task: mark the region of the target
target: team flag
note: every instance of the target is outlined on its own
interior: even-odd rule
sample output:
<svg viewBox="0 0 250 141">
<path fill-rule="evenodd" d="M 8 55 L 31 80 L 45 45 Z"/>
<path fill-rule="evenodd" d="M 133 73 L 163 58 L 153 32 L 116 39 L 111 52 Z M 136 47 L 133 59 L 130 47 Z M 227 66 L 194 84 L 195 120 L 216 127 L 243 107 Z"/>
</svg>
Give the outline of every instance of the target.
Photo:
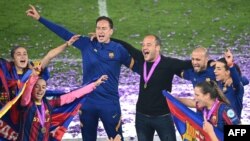
<svg viewBox="0 0 250 141">
<path fill-rule="evenodd" d="M 166 91 L 163 91 L 163 94 L 166 98 L 166 100 L 170 110 L 177 129 L 181 136 L 183 140 L 184 141 L 195 141 L 193 140 L 200 141 L 209 141 L 209 137 L 207 133 L 203 131 L 203 117 L 190 109 L 172 96 L 171 94 Z M 215 127 L 214 126 L 214 130 L 219 140 L 223 141 L 224 140 L 224 136 L 222 132 L 223 131 L 221 131 Z"/>
<path fill-rule="evenodd" d="M 78 112 L 78 111 L 83 104 L 86 99 L 86 96 L 83 97 L 78 99 L 77 98 L 74 102 L 58 107 L 54 107 L 52 110 L 51 116 L 52 118 L 51 126 L 50 130 L 51 134 L 50 140 L 53 141 L 58 141 L 62 140 L 62 138 L 68 127 L 70 123 Z M 18 124 L 14 124 L 10 117 L 9 119 L 10 114 L 7 112 L 0 120 L 0 140 L 3 141 L 16 141 L 18 136 L 18 132 L 19 126 Z M 49 91 L 45 94 L 51 96 L 59 96 L 68 93 L 65 93 L 61 91 Z M 74 90 L 75 91 L 78 89 Z"/>
</svg>

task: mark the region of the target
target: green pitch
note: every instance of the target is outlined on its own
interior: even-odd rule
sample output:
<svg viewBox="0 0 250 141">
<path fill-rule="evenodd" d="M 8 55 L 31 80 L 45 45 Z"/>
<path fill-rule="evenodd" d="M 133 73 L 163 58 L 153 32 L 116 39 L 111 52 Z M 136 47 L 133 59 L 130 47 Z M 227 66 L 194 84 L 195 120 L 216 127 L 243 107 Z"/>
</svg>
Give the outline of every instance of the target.
<svg viewBox="0 0 250 141">
<path fill-rule="evenodd" d="M 112 36 L 129 42 L 140 49 L 140 42 L 146 34 L 155 34 L 161 37 L 163 41 L 163 49 L 169 54 L 188 54 L 196 45 L 200 44 L 206 47 L 219 48 L 223 47 L 220 42 L 227 43 L 225 45 L 234 46 L 236 40 L 244 44 L 246 41 L 239 39 L 241 35 L 249 35 L 250 31 L 250 0 L 159 0 L 107 0 L 107 11 L 110 17 L 114 20 L 115 28 L 115 34 Z M 65 42 L 37 22 L 26 16 L 25 12 L 28 8 L 29 3 L 35 5 L 44 17 L 64 26 L 71 31 L 80 34 L 85 35 L 95 30 L 95 20 L 99 15 L 98 3 L 97 0 L 37 0 L 39 1 L 29 0 L 22 1 L 14 0 L 0 0 L 0 53 L 1 57 L 9 58 L 9 51 L 12 46 L 19 45 L 28 47 L 30 58 L 41 58 L 49 49 Z M 79 51 L 73 48 L 68 50 L 67 57 L 72 58 L 79 58 Z"/>
</svg>

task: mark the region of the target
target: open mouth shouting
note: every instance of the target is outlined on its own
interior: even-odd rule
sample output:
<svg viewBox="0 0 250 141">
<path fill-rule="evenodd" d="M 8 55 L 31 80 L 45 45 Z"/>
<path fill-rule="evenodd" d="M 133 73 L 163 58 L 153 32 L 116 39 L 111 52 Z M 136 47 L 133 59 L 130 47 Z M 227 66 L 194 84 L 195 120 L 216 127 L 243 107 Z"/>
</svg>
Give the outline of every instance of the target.
<svg viewBox="0 0 250 141">
<path fill-rule="evenodd" d="M 193 67 L 195 71 L 199 72 L 200 70 L 200 66 L 198 65 L 194 65 Z"/>
<path fill-rule="evenodd" d="M 22 59 L 24 60 L 20 60 L 20 64 L 25 65 L 27 65 L 27 63 L 26 59 Z"/>
<path fill-rule="evenodd" d="M 103 41 L 105 36 L 103 35 L 99 35 L 98 37 L 99 41 Z"/>
<path fill-rule="evenodd" d="M 27 67 L 28 61 L 29 60 L 25 59 L 21 58 L 23 59 L 18 59 L 14 60 L 15 64 L 16 67 L 20 69 L 23 69 Z"/>
<path fill-rule="evenodd" d="M 149 56 L 150 53 L 149 50 L 143 50 L 143 54 L 145 58 Z"/>
<path fill-rule="evenodd" d="M 40 93 L 36 93 L 35 95 L 37 99 L 39 99 L 43 97 L 44 96 L 44 92 L 38 92 Z"/>
<path fill-rule="evenodd" d="M 25 68 L 27 65 L 28 61 L 25 59 L 20 59 L 22 60 L 18 61 L 18 67 L 23 68 Z"/>
</svg>

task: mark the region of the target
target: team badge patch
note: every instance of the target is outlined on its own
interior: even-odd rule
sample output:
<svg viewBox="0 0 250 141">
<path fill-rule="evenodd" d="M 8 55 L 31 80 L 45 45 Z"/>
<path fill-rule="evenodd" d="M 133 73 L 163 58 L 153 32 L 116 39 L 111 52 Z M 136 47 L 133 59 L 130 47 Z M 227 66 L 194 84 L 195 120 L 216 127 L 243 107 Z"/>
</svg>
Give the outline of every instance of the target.
<svg viewBox="0 0 250 141">
<path fill-rule="evenodd" d="M 112 52 L 109 53 L 109 58 L 113 59 L 114 57 L 114 53 Z"/>
<path fill-rule="evenodd" d="M 231 109 L 230 108 L 227 112 L 227 116 L 230 118 L 236 117 L 235 116 L 235 112 Z"/>
</svg>

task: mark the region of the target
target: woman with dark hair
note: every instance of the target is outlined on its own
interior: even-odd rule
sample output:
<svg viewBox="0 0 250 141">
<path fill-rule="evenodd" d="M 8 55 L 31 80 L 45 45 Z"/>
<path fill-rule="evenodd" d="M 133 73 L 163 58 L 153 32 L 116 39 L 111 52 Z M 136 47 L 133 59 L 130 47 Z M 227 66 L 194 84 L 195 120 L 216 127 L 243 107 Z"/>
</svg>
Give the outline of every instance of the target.
<svg viewBox="0 0 250 141">
<path fill-rule="evenodd" d="M 182 98 L 176 98 L 180 101 L 187 106 L 192 108 L 196 108 L 197 110 L 203 114 L 204 120 L 203 130 L 208 133 L 212 141 L 218 140 L 214 132 L 213 127 L 214 126 L 221 130 L 223 132 L 224 125 L 240 124 L 240 120 L 237 115 L 231 107 L 228 100 L 220 89 L 215 81 L 207 80 L 197 84 L 194 89 L 194 95 L 195 93 L 194 99 Z"/>
<path fill-rule="evenodd" d="M 52 99 L 48 100 L 47 100 L 45 96 L 46 88 L 46 82 L 43 78 L 39 78 L 37 75 L 33 74 L 29 80 L 30 81 L 30 85 L 26 88 L 24 93 L 22 96 L 20 104 L 22 108 L 22 114 L 21 119 L 19 124 L 21 127 L 19 130 L 18 140 L 23 141 L 29 140 L 30 141 L 46 141 L 50 140 L 49 137 L 50 135 L 54 136 L 53 135 L 50 131 L 51 122 L 53 122 L 51 116 L 52 108 L 56 106 L 61 106 L 65 104 L 68 104 L 72 102 L 78 98 L 82 97 L 92 91 L 98 86 L 108 79 L 107 75 L 103 75 L 97 80 L 79 89 Z"/>
<path fill-rule="evenodd" d="M 18 123 L 20 115 L 19 114 L 19 103 L 18 98 L 20 97 L 19 93 L 22 89 L 26 81 L 26 86 L 30 85 L 28 81 L 31 73 L 31 69 L 34 69 L 39 72 L 41 77 L 46 81 L 49 77 L 49 73 L 46 67 L 50 61 L 64 50 L 70 45 L 79 39 L 79 35 L 76 35 L 71 38 L 65 43 L 49 51 L 45 57 L 38 63 L 34 64 L 31 62 L 29 62 L 28 53 L 25 47 L 16 47 L 11 50 L 11 56 L 12 60 L 10 61 L 0 58 L 0 67 L 1 69 L 0 74 L 1 78 L 0 87 L 0 119 L 2 123 L 12 129 L 17 131 L 19 127 Z M 9 138 L 15 138 L 15 136 L 9 137 L 4 134 L 0 133 L 0 140 L 10 140 Z M 0 126 L 0 130 L 4 130 L 6 126 Z"/>
<path fill-rule="evenodd" d="M 233 59 L 233 55 L 229 49 L 225 52 L 224 57 L 216 61 L 215 68 L 214 72 L 216 77 L 216 81 L 217 81 L 219 86 L 222 90 L 225 95 L 228 99 L 230 103 L 230 104 L 237 114 L 240 119 L 241 115 L 241 114 L 243 106 L 243 101 L 244 89 L 241 78 L 239 68 L 238 66 L 238 71 L 236 65 L 235 63 L 234 65 Z M 228 79 L 232 79 L 233 83 L 229 86 L 226 86 L 225 83 Z"/>
<path fill-rule="evenodd" d="M 47 54 L 37 65 L 32 62 L 29 62 L 28 53 L 26 48 L 20 46 L 16 47 L 11 50 L 11 61 L 8 61 L 4 59 L 0 58 L 0 67 L 3 73 L 1 73 L 0 92 L 0 107 L 4 106 L 6 103 L 15 97 L 25 81 L 23 80 L 22 79 L 24 75 L 30 68 L 34 68 L 41 72 L 40 76 L 46 80 L 49 78 L 49 73 L 46 67 L 49 63 L 51 59 L 52 59 L 62 52 L 67 47 L 75 42 L 79 37 L 79 35 L 74 35 L 70 40 L 63 44 L 49 51 Z"/>
</svg>

